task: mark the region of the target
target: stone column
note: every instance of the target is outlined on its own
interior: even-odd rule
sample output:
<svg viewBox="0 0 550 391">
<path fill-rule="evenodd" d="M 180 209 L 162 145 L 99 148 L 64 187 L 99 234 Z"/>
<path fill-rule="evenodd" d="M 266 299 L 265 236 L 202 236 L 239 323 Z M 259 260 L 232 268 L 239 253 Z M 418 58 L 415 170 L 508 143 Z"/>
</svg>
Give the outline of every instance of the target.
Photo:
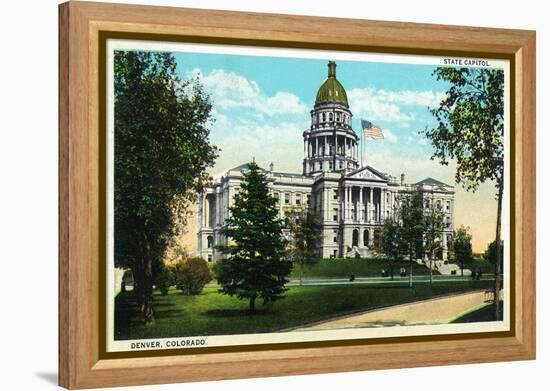
<svg viewBox="0 0 550 391">
<path fill-rule="evenodd" d="M 315 151 L 314 156 L 317 157 L 319 156 L 319 138 L 317 137 L 313 140 L 315 140 Z"/>
<path fill-rule="evenodd" d="M 361 185 L 359 188 L 359 221 L 362 222 L 363 222 L 364 218 L 364 214 L 363 212 L 364 208 L 363 201 L 363 189 L 364 189 Z"/>
<path fill-rule="evenodd" d="M 349 218 L 349 214 L 348 207 L 349 209 L 348 196 L 348 190 L 349 190 L 347 186 L 345 186 L 344 189 L 344 219 L 346 222 Z"/>
<path fill-rule="evenodd" d="M 386 216 L 386 191 L 381 190 L 381 220 L 382 222 L 385 220 Z"/>
<path fill-rule="evenodd" d="M 377 218 L 377 222 L 380 222 L 381 218 L 381 188 L 378 188 L 379 193 L 379 197 L 377 205 L 377 212 L 376 214 Z"/>
<path fill-rule="evenodd" d="M 351 187 L 346 186 L 347 195 L 346 199 L 347 209 L 347 219 L 348 221 L 351 220 Z"/>
<path fill-rule="evenodd" d="M 369 219 L 368 219 L 370 223 L 372 223 L 374 219 L 373 212 L 374 212 L 373 203 L 373 192 L 374 188 L 372 187 L 369 188 L 370 192 L 370 197 L 368 209 Z"/>
<path fill-rule="evenodd" d="M 341 221 L 344 221 L 345 219 L 345 203 L 344 201 L 345 191 L 343 188 L 339 188 L 338 190 L 339 202 L 340 205 L 339 210 L 340 216 L 339 216 Z"/>
</svg>

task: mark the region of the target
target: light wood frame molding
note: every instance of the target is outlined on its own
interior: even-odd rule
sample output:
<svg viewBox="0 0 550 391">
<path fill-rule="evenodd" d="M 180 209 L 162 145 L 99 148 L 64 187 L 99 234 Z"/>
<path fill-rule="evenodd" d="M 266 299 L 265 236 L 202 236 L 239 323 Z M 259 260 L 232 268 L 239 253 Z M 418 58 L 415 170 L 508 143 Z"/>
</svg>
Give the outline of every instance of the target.
<svg viewBox="0 0 550 391">
<path fill-rule="evenodd" d="M 59 328 L 59 384 L 68 388 L 84 388 L 303 374 L 530 359 L 535 357 L 535 32 L 531 31 L 283 15 L 83 2 L 70 2 L 59 5 Z M 515 290 L 512 295 L 515 322 L 510 336 L 489 336 L 472 339 L 440 339 L 295 348 L 153 357 L 121 358 L 102 358 L 100 352 L 99 272 L 100 233 L 99 198 L 102 186 L 98 179 L 101 166 L 98 143 L 100 99 L 98 86 L 100 33 L 104 31 L 161 35 L 167 37 L 190 37 L 222 41 L 245 40 L 260 46 L 303 47 L 309 45 L 369 51 L 430 54 L 440 50 L 450 54 L 481 53 L 508 58 L 515 64 L 512 70 L 514 110 L 511 114 L 516 155 L 510 165 L 515 174 L 515 202 L 513 235 L 515 236 L 514 261 Z"/>
</svg>

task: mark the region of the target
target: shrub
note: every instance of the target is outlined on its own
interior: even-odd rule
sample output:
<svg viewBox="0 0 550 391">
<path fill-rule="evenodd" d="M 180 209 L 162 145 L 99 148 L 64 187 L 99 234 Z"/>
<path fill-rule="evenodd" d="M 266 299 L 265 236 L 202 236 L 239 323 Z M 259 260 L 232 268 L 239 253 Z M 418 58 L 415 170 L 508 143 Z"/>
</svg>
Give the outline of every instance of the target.
<svg viewBox="0 0 550 391">
<path fill-rule="evenodd" d="M 173 284 L 173 280 L 171 271 L 167 268 L 164 268 L 163 270 L 159 272 L 156 278 L 155 283 L 156 288 L 160 291 L 162 295 L 167 295 L 169 287 Z"/>
<path fill-rule="evenodd" d="M 175 280 L 177 288 L 181 290 L 186 295 L 196 295 L 200 294 L 205 285 L 212 280 L 212 275 L 206 261 L 199 257 L 191 257 L 180 261 L 175 266 Z"/>
</svg>

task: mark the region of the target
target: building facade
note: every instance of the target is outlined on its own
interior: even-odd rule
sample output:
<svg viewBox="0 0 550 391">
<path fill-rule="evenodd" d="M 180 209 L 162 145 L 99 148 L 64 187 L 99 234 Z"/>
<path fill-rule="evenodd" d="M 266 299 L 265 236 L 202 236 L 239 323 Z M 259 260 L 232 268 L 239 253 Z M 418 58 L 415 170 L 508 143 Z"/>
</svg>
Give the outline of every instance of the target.
<svg viewBox="0 0 550 391">
<path fill-rule="evenodd" d="M 277 199 L 277 206 L 282 219 L 289 208 L 304 207 L 314 208 L 323 221 L 323 239 L 319 247 L 319 255 L 323 257 L 365 257 L 374 255 L 375 241 L 379 238 L 385 218 L 396 218 L 395 211 L 400 199 L 418 188 L 422 191 L 426 212 L 436 207 L 444 213 L 444 225 L 441 238 L 443 260 L 447 258 L 453 233 L 454 187 L 431 178 L 412 184 L 405 183 L 405 174 L 401 174 L 399 180 L 368 165 L 361 166 L 359 162 L 358 137 L 351 125 L 352 113 L 349 106 L 346 91 L 336 77 L 336 64 L 330 61 L 327 78 L 317 92 L 315 104 L 311 112 L 311 126 L 303 132 L 304 154 L 302 174 L 275 172 L 273 162 L 268 169 L 263 169 L 273 196 Z M 247 163 L 228 170 L 212 182 L 199 197 L 198 212 L 198 255 L 210 261 L 219 259 L 222 255 L 214 246 L 227 243 L 227 239 L 221 232 L 234 196 L 238 192 Z"/>
</svg>

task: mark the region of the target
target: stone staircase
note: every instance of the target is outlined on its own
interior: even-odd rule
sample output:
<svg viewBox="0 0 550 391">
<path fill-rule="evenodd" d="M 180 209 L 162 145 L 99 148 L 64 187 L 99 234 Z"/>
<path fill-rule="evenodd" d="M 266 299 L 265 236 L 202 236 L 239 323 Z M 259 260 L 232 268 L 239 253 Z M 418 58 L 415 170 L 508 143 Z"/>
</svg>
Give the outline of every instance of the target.
<svg viewBox="0 0 550 391">
<path fill-rule="evenodd" d="M 357 258 L 355 257 L 366 258 L 375 257 L 377 254 L 373 251 L 369 249 L 365 248 L 358 248 L 357 246 L 353 246 L 350 250 L 348 247 L 348 251 L 345 253 L 345 257 L 350 258 Z"/>
<path fill-rule="evenodd" d="M 442 260 L 437 260 L 433 262 L 434 270 L 436 270 L 442 275 L 461 275 L 461 270 L 459 265 L 452 263 L 446 263 Z M 464 276 L 471 276 L 471 270 L 465 268 L 463 272 Z M 428 260 L 423 262 L 429 269 L 429 264 L 430 264 Z"/>
</svg>

